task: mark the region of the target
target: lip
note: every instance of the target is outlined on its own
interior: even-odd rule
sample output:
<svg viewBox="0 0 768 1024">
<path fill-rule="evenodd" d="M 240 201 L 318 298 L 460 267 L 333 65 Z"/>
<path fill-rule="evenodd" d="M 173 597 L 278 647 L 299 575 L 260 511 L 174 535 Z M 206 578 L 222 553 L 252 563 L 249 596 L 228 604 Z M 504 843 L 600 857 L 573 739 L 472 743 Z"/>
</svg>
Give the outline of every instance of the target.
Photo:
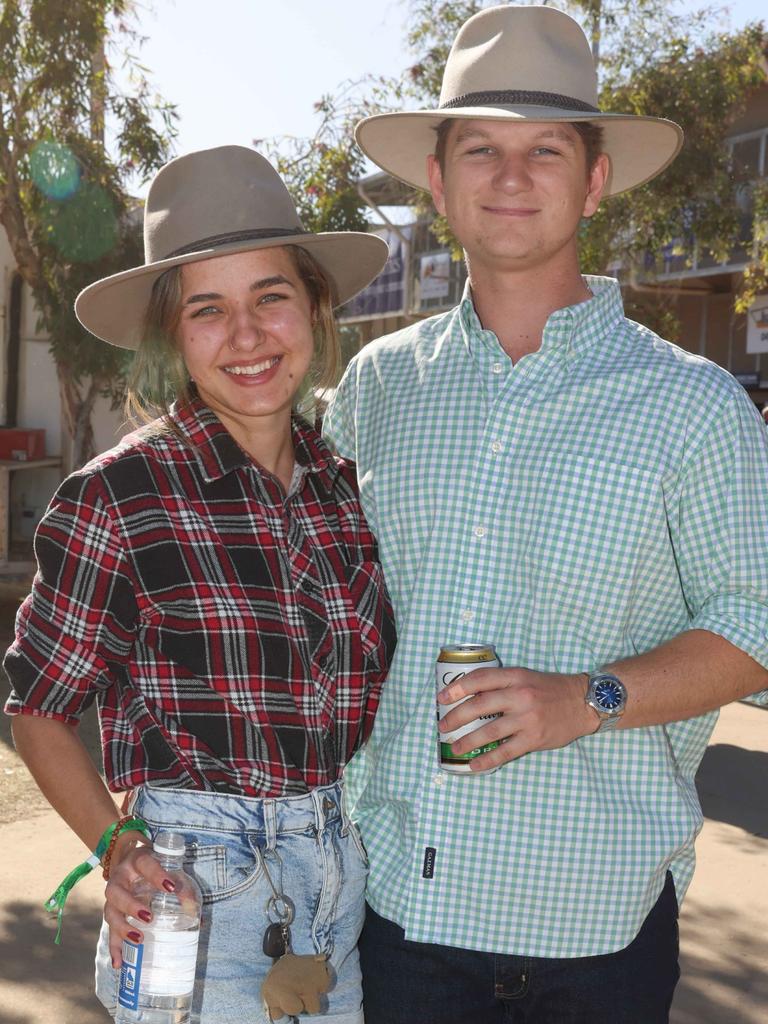
<svg viewBox="0 0 768 1024">
<path fill-rule="evenodd" d="M 265 383 L 273 378 L 277 372 L 282 361 L 282 356 L 275 355 L 257 360 L 252 359 L 230 362 L 219 368 L 226 375 L 228 379 L 241 386 L 246 386 Z M 251 367 L 264 367 L 254 372 L 241 372 Z"/>
<path fill-rule="evenodd" d="M 489 206 L 482 206 L 483 210 L 492 214 L 497 215 L 515 218 L 527 218 L 533 216 L 539 212 L 539 209 L 523 208 L 513 208 Z"/>
</svg>

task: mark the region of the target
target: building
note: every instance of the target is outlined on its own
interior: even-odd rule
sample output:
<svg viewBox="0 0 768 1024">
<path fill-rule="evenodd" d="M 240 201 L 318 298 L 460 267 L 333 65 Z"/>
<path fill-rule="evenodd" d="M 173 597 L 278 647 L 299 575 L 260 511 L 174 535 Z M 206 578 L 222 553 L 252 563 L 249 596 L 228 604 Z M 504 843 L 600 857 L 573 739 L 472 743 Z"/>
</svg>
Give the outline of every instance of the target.
<svg viewBox="0 0 768 1024">
<path fill-rule="evenodd" d="M 745 112 L 728 127 L 727 139 L 733 155 L 733 173 L 740 186 L 740 204 L 744 207 L 740 242 L 724 264 L 696 251 L 695 241 L 672 246 L 660 256 L 658 273 L 619 273 L 625 287 L 655 291 L 663 290 L 682 326 L 679 343 L 690 352 L 701 354 L 725 367 L 740 380 L 757 404 L 768 402 L 768 294 L 755 303 L 749 315 L 735 313 L 733 306 L 749 258 L 752 224 L 751 186 L 755 180 L 768 177 L 768 83 L 749 98 Z M 412 208 L 414 190 L 381 171 L 360 182 L 360 193 L 381 221 L 375 230 L 389 241 L 393 257 L 383 276 L 390 277 L 386 296 L 380 291 L 380 278 L 342 312 L 342 323 L 357 334 L 358 345 L 454 305 L 460 297 L 466 276 L 463 263 L 454 261 L 431 232 L 432 215 L 426 210 L 405 225 L 394 224 L 385 214 L 388 207 Z"/>
<path fill-rule="evenodd" d="M 8 440 L 7 450 L 0 450 L 0 578 L 28 574 L 32 564 L 31 542 L 34 530 L 54 491 L 70 464 L 69 438 L 64 424 L 56 370 L 47 339 L 38 329 L 36 311 L 27 286 L 22 283 L 5 233 L 0 229 L 0 272 L 3 357 L 0 361 L 0 444 Z M 123 431 L 121 414 L 111 410 L 107 400 L 99 399 L 93 419 L 97 451 L 111 447 Z M 21 437 L 10 434 L 11 427 L 26 431 L 44 431 L 44 438 L 35 437 L 38 447 L 25 450 Z"/>
</svg>

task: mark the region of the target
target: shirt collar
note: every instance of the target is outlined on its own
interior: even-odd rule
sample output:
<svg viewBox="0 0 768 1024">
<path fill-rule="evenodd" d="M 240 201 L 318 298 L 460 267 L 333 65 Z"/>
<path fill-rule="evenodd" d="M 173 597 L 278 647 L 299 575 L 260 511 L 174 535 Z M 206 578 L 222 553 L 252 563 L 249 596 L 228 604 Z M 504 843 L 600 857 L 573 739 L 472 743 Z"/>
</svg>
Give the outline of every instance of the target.
<svg viewBox="0 0 768 1024">
<path fill-rule="evenodd" d="M 554 311 L 549 317 L 545 326 L 540 352 L 560 350 L 570 356 L 578 355 L 611 331 L 617 321 L 625 318 L 619 282 L 612 278 L 583 274 L 583 280 L 592 293 L 592 299 Z M 469 352 L 474 357 L 479 346 L 495 353 L 503 351 L 494 333 L 483 329 L 473 303 L 469 281 L 467 280 L 459 308 L 459 317 L 463 335 Z"/>
<path fill-rule="evenodd" d="M 187 440 L 207 482 L 216 480 L 239 468 L 260 468 L 240 446 L 214 413 L 199 397 L 195 396 L 189 404 L 174 403 L 171 409 L 171 417 L 182 436 Z M 292 415 L 292 432 L 296 462 L 308 472 L 316 473 L 328 490 L 332 488 L 339 471 L 337 462 L 327 445 L 312 427 L 298 415 Z"/>
</svg>

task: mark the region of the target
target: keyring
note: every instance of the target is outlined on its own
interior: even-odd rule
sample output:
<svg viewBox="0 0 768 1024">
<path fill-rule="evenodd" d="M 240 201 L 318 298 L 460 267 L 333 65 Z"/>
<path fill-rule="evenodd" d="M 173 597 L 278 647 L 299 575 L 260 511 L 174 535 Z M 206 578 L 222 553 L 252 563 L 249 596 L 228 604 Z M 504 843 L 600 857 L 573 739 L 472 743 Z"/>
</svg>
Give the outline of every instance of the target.
<svg viewBox="0 0 768 1024">
<path fill-rule="evenodd" d="M 284 894 L 270 896 L 266 906 L 267 917 L 270 921 L 274 921 L 284 927 L 290 926 L 295 917 L 295 906 L 292 900 Z"/>
</svg>

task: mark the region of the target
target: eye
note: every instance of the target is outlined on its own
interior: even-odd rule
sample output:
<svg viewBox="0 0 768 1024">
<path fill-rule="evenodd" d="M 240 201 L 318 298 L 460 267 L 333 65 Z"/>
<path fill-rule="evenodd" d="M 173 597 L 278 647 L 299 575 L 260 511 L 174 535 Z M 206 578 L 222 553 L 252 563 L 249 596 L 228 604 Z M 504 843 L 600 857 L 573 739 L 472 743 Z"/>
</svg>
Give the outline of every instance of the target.
<svg viewBox="0 0 768 1024">
<path fill-rule="evenodd" d="M 552 155 L 556 156 L 560 155 L 560 151 L 554 148 L 547 146 L 539 146 L 534 149 L 533 152 L 536 155 L 541 155 L 548 156 Z"/>
<path fill-rule="evenodd" d="M 467 155 L 485 155 L 493 153 L 493 147 L 486 145 L 479 145 L 467 150 Z"/>
<path fill-rule="evenodd" d="M 257 304 L 273 303 L 282 300 L 288 299 L 289 295 L 274 292 L 270 292 L 258 297 Z"/>
<path fill-rule="evenodd" d="M 209 305 L 200 308 L 191 313 L 191 318 L 197 318 L 211 315 L 220 312 L 219 308 L 213 305 Z"/>
</svg>

